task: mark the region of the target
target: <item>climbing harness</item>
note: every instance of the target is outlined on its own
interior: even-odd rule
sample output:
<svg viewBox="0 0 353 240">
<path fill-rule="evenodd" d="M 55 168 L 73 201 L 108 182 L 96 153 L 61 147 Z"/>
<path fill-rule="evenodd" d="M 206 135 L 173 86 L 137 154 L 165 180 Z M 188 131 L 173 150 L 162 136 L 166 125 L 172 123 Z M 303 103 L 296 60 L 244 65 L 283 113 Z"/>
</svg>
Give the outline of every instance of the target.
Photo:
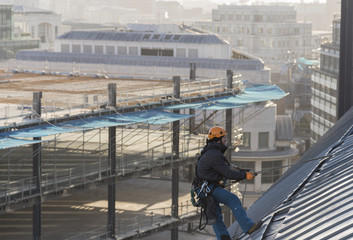
<svg viewBox="0 0 353 240">
<path fill-rule="evenodd" d="M 210 187 L 207 181 L 203 181 L 203 183 L 199 186 L 197 186 L 193 185 L 193 187 L 190 192 L 192 205 L 195 207 L 200 207 L 201 211 L 199 223 L 199 230 L 203 230 L 206 226 L 207 225 L 211 225 L 215 223 L 216 221 L 216 214 L 213 208 L 212 209 L 212 204 L 214 204 L 214 200 L 212 195 L 212 191 L 215 190 L 213 186 Z M 204 218 L 204 223 L 203 221 Z"/>
</svg>

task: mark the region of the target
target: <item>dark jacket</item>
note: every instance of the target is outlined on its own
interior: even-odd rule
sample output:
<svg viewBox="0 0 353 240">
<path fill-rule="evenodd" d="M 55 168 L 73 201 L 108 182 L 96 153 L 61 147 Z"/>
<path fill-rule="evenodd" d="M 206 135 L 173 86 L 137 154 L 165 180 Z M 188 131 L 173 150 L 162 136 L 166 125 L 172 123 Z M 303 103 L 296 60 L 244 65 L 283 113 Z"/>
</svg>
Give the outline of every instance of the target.
<svg viewBox="0 0 353 240">
<path fill-rule="evenodd" d="M 209 142 L 204 148 L 201 153 L 201 156 L 198 162 L 197 169 L 197 176 L 203 180 L 211 182 L 218 182 L 224 178 L 229 179 L 240 181 L 246 178 L 246 173 L 244 172 L 235 171 L 231 170 L 227 161 L 223 154 L 227 148 L 226 146 L 220 143 L 214 142 Z"/>
</svg>

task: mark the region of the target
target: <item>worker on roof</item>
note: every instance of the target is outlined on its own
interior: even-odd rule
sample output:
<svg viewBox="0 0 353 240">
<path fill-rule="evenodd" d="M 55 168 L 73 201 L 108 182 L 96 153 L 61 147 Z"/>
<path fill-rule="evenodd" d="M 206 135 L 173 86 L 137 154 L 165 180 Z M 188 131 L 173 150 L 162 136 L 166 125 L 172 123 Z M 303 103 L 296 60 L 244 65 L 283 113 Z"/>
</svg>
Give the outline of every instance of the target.
<svg viewBox="0 0 353 240">
<path fill-rule="evenodd" d="M 225 180 L 228 179 L 239 181 L 245 179 L 251 180 L 255 177 L 255 173 L 253 171 L 240 169 L 239 171 L 231 168 L 230 164 L 225 157 L 224 154 L 227 148 L 226 143 L 226 132 L 222 127 L 217 126 L 210 128 L 208 135 L 207 143 L 202 151 L 196 167 L 195 174 L 196 176 L 193 182 L 194 187 L 199 186 L 206 181 L 211 190 L 211 194 L 215 201 L 216 215 L 216 222 L 212 225 L 215 233 L 218 239 L 223 240 L 231 239 L 223 220 L 220 204 L 221 203 L 229 207 L 239 224 L 244 233 L 251 234 L 261 227 L 262 222 L 254 223 L 247 215 L 238 197 L 234 194 L 226 190 L 224 187 Z"/>
</svg>

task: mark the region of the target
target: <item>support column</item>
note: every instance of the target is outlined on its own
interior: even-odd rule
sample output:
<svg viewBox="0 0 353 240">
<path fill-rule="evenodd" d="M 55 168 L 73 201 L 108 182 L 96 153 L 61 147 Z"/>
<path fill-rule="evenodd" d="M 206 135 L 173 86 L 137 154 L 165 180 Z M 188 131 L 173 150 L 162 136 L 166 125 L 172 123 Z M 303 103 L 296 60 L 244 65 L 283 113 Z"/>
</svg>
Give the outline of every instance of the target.
<svg viewBox="0 0 353 240">
<path fill-rule="evenodd" d="M 196 79 L 196 63 L 190 63 L 190 81 L 195 81 Z"/>
<path fill-rule="evenodd" d="M 341 11 L 340 44 L 340 51 L 339 68 L 338 93 L 337 116 L 337 120 L 343 116 L 351 107 L 353 104 L 353 66 L 353 28 L 352 24 L 353 18 L 353 1 L 349 0 L 341 0 Z"/>
<path fill-rule="evenodd" d="M 32 228 L 33 236 L 33 240 L 41 240 L 41 143 L 33 144 L 33 151 L 32 155 L 33 163 L 33 176 L 35 183 L 36 188 L 34 191 L 37 195 L 39 192 L 39 196 L 35 197 L 34 201 L 33 210 L 33 230 Z M 41 104 L 42 92 L 34 92 L 33 95 L 33 103 L 32 108 L 33 112 L 32 119 L 39 119 L 41 115 Z M 41 140 L 40 136 L 32 139 L 35 140 Z"/>
<path fill-rule="evenodd" d="M 193 116 L 189 118 L 189 132 L 190 134 L 194 134 L 196 133 L 195 128 L 195 116 Z M 189 111 L 190 115 L 195 115 L 195 111 L 196 113 L 195 109 L 191 109 L 190 107 Z"/>
<path fill-rule="evenodd" d="M 227 109 L 226 112 L 226 128 L 227 136 L 226 134 L 227 140 L 227 145 L 231 146 L 232 142 L 232 111 L 234 110 L 230 109 Z M 233 71 L 229 70 L 227 70 L 227 91 L 231 91 L 233 87 Z M 224 221 L 226 226 L 229 227 L 231 223 L 231 216 L 230 209 L 226 209 L 224 213 Z M 230 148 L 227 152 L 226 150 L 226 156 L 225 156 L 230 163 L 231 161 L 231 156 L 232 152 Z M 230 191 L 230 184 L 227 188 L 228 191 Z"/>
<path fill-rule="evenodd" d="M 190 63 L 190 81 L 195 81 L 196 79 L 196 63 Z M 194 134 L 195 132 L 195 117 L 191 117 L 190 119 L 189 117 L 189 130 L 190 134 Z M 195 115 L 195 109 L 190 109 L 190 113 L 191 115 Z"/>
<path fill-rule="evenodd" d="M 174 161 L 172 164 L 172 207 L 173 205 L 172 212 L 172 217 L 177 218 L 178 218 L 178 207 L 179 185 L 179 163 L 176 161 L 179 161 L 179 131 L 180 121 L 179 120 L 173 122 L 173 132 L 172 137 L 173 135 L 172 143 L 173 143 L 172 147 L 173 153 L 172 151 Z M 180 98 L 180 76 L 174 76 L 173 78 L 174 90 L 174 98 Z M 171 230 L 171 240 L 177 240 L 178 238 L 178 226 L 175 227 L 175 228 Z M 180 110 L 173 110 L 173 113 L 180 113 Z"/>
<path fill-rule="evenodd" d="M 107 226 L 110 239 L 115 239 L 115 214 L 116 208 L 115 210 L 116 194 L 116 176 L 115 178 L 116 170 L 116 126 L 112 127 L 109 127 L 109 131 L 108 148 L 110 165 L 111 175 L 110 181 L 108 185 L 108 221 Z M 113 83 L 108 84 L 109 98 L 109 106 L 116 107 L 116 85 L 117 84 Z"/>
</svg>

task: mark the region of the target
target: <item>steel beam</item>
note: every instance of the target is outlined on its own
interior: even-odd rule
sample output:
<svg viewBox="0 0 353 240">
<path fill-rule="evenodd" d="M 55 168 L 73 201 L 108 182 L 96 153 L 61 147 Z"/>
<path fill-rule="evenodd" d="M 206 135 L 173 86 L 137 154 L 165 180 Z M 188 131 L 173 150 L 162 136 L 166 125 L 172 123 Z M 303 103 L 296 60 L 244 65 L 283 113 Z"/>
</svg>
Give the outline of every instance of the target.
<svg viewBox="0 0 353 240">
<path fill-rule="evenodd" d="M 173 122 L 173 135 L 172 133 L 173 141 L 172 139 L 173 147 L 172 145 L 173 153 L 173 160 L 174 160 L 172 164 L 172 217 L 177 218 L 178 218 L 178 208 L 179 186 L 179 163 L 177 162 L 179 159 L 179 133 L 180 121 L 178 120 Z M 173 78 L 174 90 L 174 98 L 179 100 L 180 96 L 180 76 L 174 76 Z M 178 228 L 177 226 L 171 230 L 171 239 L 173 240 L 177 240 L 178 238 Z M 180 110 L 173 110 L 173 113 L 180 113 Z"/>
<path fill-rule="evenodd" d="M 115 239 L 115 214 L 116 210 L 115 206 L 116 198 L 116 177 L 114 176 L 116 173 L 116 127 L 109 127 L 108 131 L 108 147 L 110 166 L 111 176 L 113 176 L 110 180 L 108 187 L 108 217 L 107 228 L 109 235 L 110 239 Z M 108 86 L 109 101 L 109 105 L 114 108 L 116 107 L 116 84 L 111 82 Z"/>
<path fill-rule="evenodd" d="M 32 216 L 33 218 L 32 232 L 33 236 L 33 240 L 41 240 L 41 143 L 37 143 L 32 146 L 33 151 L 32 155 L 33 165 L 33 176 L 35 183 L 36 188 L 34 192 L 39 194 L 34 200 Z M 33 92 L 33 102 L 32 109 L 33 113 L 32 115 L 32 119 L 40 119 L 41 113 L 41 104 L 42 92 Z M 33 140 L 41 140 L 40 136 L 39 138 L 33 138 Z"/>
<path fill-rule="evenodd" d="M 233 110 L 231 109 L 227 109 L 226 112 L 226 128 L 227 136 L 226 134 L 227 140 L 227 144 L 230 145 L 232 144 L 232 121 L 233 123 L 232 114 Z M 233 85 L 233 71 L 229 70 L 227 70 L 227 91 L 232 91 Z M 226 208 L 224 212 L 224 222 L 227 227 L 229 227 L 231 223 L 231 218 L 230 209 L 228 208 Z M 226 150 L 226 155 L 225 157 L 227 158 L 228 162 L 231 162 L 231 157 L 232 151 L 228 150 L 227 152 Z M 230 190 L 230 186 L 228 186 L 227 188 L 229 192 Z"/>
</svg>

